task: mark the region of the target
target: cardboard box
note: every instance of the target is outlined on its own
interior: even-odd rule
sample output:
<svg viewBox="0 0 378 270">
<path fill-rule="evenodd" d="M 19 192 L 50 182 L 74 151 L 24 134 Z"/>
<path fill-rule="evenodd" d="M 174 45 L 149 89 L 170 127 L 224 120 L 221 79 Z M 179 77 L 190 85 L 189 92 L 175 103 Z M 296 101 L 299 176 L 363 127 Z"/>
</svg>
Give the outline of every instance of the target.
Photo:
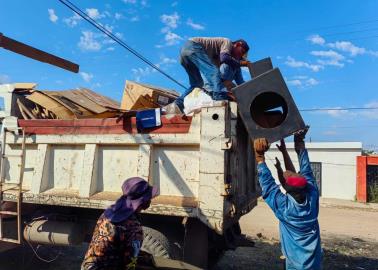
<svg viewBox="0 0 378 270">
<path fill-rule="evenodd" d="M 125 87 L 120 108 L 124 110 L 137 110 L 151 108 L 159 108 L 171 103 L 180 95 L 176 91 L 165 89 L 149 85 L 142 84 L 130 81 L 126 81 Z"/>
</svg>

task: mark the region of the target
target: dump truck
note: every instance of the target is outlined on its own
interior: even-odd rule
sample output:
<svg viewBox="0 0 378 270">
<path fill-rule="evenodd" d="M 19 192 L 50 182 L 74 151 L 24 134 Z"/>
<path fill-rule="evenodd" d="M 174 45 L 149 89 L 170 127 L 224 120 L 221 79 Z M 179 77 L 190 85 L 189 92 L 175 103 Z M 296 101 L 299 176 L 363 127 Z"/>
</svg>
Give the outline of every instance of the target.
<svg viewBox="0 0 378 270">
<path fill-rule="evenodd" d="M 254 208 L 261 193 L 257 182 L 254 155 L 247 131 L 239 115 L 236 102 L 220 102 L 217 106 L 202 108 L 201 112 L 190 117 L 174 116 L 162 116 L 160 127 L 141 131 L 137 129 L 135 117 L 95 119 L 44 119 L 24 120 L 16 115 L 17 88 L 21 84 L 2 84 L 0 88 L 0 97 L 2 125 L 1 188 L 2 217 L 0 221 L 0 240 L 19 243 L 23 241 L 51 245 L 77 245 L 89 240 L 96 221 L 106 207 L 112 204 L 121 194 L 121 185 L 126 178 L 140 176 L 159 188 L 160 195 L 153 199 L 150 208 L 140 214 L 145 234 L 142 250 L 155 256 L 177 259 L 205 268 L 226 249 L 235 248 L 241 233 L 238 220 Z"/>
</svg>

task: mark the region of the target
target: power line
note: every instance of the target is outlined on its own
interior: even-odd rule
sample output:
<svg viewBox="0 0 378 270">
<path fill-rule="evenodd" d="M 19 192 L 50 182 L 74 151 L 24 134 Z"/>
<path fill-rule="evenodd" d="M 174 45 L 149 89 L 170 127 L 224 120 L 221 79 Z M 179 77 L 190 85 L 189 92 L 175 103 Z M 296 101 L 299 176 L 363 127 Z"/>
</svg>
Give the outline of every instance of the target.
<svg viewBox="0 0 378 270">
<path fill-rule="evenodd" d="M 121 46 L 133 54 L 141 60 L 150 66 L 154 69 L 158 71 L 169 79 L 171 80 L 180 86 L 185 89 L 187 89 L 187 87 L 182 84 L 164 71 L 160 69 L 157 65 L 154 64 L 149 60 L 131 47 L 104 27 L 100 24 L 90 17 L 83 11 L 78 7 L 68 0 L 59 0 L 59 1 L 70 9 L 75 13 L 91 24 L 100 31 L 102 32 Z"/>
<path fill-rule="evenodd" d="M 351 34 L 365 32 L 374 31 L 378 30 L 378 28 L 372 28 L 368 29 L 365 29 L 352 31 L 344 32 L 331 33 L 327 34 L 321 34 L 321 36 L 326 36 L 324 37 L 331 36 L 347 34 Z"/>
<path fill-rule="evenodd" d="M 371 23 L 378 22 L 378 19 L 374 19 L 374 20 L 361 21 L 352 23 L 342 24 L 337 25 L 329 26 L 320 27 L 307 30 L 304 30 L 296 33 L 298 33 L 308 32 L 315 31 L 329 29 L 342 27 L 346 27 L 355 25 Z"/>
<path fill-rule="evenodd" d="M 356 164 L 344 163 L 338 163 L 326 162 L 322 162 L 320 163 L 328 165 L 343 166 L 354 166 L 352 167 L 356 166 Z M 271 161 L 275 161 L 275 159 L 271 158 L 270 155 L 266 154 L 267 158 L 266 159 Z M 298 164 L 299 164 L 299 161 L 293 160 L 292 161 L 293 163 Z"/>
<path fill-rule="evenodd" d="M 367 107 L 369 108 L 363 107 L 346 107 L 344 108 L 322 108 L 304 109 L 300 109 L 298 110 L 303 112 L 312 111 L 339 111 L 356 110 L 374 110 L 378 109 L 378 107 Z"/>
</svg>

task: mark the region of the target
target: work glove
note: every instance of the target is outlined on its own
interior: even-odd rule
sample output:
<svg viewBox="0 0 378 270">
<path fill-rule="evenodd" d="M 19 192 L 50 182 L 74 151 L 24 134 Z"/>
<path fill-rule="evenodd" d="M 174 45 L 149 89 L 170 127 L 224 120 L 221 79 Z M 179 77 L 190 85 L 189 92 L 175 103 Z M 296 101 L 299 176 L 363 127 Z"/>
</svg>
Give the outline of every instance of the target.
<svg viewBox="0 0 378 270">
<path fill-rule="evenodd" d="M 257 138 L 259 139 L 255 139 L 253 143 L 254 147 L 255 156 L 256 162 L 264 162 L 265 160 L 264 154 L 269 148 L 269 144 L 266 138 Z"/>
<path fill-rule="evenodd" d="M 308 124 L 305 128 L 298 131 L 294 133 L 294 143 L 295 151 L 299 154 L 300 151 L 304 149 L 305 149 L 305 141 L 304 143 L 305 136 L 309 129 L 309 128 Z"/>
</svg>

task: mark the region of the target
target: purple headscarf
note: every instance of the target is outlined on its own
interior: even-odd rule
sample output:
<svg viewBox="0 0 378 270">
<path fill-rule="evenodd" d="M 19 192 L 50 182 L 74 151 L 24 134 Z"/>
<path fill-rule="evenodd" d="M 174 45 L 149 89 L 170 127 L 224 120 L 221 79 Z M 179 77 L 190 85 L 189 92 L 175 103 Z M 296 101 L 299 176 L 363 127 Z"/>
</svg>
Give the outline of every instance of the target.
<svg viewBox="0 0 378 270">
<path fill-rule="evenodd" d="M 122 188 L 123 195 L 112 205 L 105 210 L 104 214 L 106 218 L 110 219 L 111 222 L 114 223 L 120 222 L 125 220 L 135 212 L 143 203 L 147 202 L 158 195 L 158 191 L 157 187 L 153 187 L 149 185 L 147 181 L 139 177 L 133 177 L 124 181 Z"/>
</svg>

